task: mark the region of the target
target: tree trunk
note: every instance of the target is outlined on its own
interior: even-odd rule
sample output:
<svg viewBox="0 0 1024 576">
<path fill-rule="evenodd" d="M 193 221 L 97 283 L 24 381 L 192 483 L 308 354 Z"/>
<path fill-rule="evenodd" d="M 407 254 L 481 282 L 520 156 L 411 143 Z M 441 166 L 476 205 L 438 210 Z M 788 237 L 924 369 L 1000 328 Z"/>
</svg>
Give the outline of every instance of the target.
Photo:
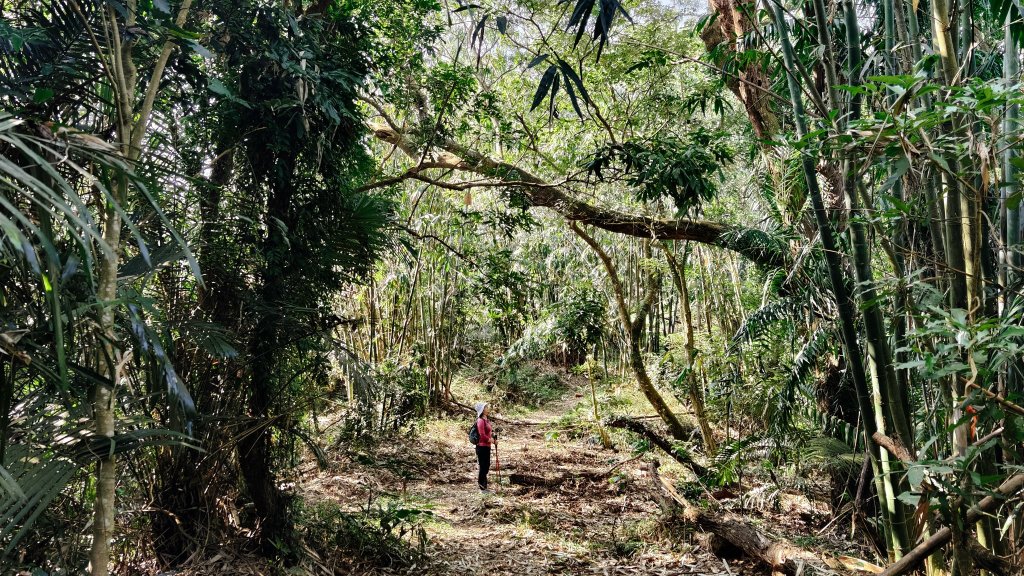
<svg viewBox="0 0 1024 576">
<path fill-rule="evenodd" d="M 277 157 L 277 151 L 260 149 L 254 155 L 255 160 L 276 168 L 267 172 L 272 176 L 268 197 L 264 225 L 266 232 L 262 248 L 263 264 L 260 294 L 259 315 L 250 343 L 251 378 L 249 404 L 249 415 L 252 420 L 251 428 L 238 441 L 238 454 L 247 489 L 260 520 L 259 534 L 262 548 L 269 555 L 294 553 L 289 546 L 293 536 L 288 500 L 277 486 L 274 473 L 273 430 L 280 425 L 272 409 L 280 384 L 277 372 L 281 348 L 283 310 L 287 293 L 287 275 L 290 268 L 289 243 L 284 232 L 296 229 L 291 207 L 293 193 L 292 178 L 295 168 L 294 159 Z M 276 222 L 284 223 L 283 229 Z"/>
<path fill-rule="evenodd" d="M 116 346 L 117 339 L 113 303 L 117 297 L 117 272 L 120 254 L 121 218 L 112 206 L 105 208 L 103 239 L 112 250 L 111 254 L 101 253 L 97 289 L 97 300 L 103 304 L 99 314 L 98 328 L 102 342 L 96 355 L 97 372 L 107 381 L 94 386 L 91 399 L 93 423 L 93 430 L 98 436 L 112 438 L 115 433 L 115 390 L 120 378 L 120 353 Z M 97 460 L 96 481 L 96 491 L 92 532 L 93 542 L 90 554 L 91 573 L 95 576 L 104 576 L 108 573 L 110 557 L 110 543 L 113 537 L 115 516 L 116 460 L 112 453 Z M 126 195 L 127 182 L 123 177 L 118 179 L 115 191 L 117 201 L 122 203 Z"/>
<path fill-rule="evenodd" d="M 143 144 L 166 64 L 177 44 L 169 40 L 164 42 L 151 70 L 142 102 L 136 107 L 137 68 L 133 55 L 135 40 L 122 35 L 116 11 L 108 5 L 105 20 L 110 29 L 103 31 L 111 43 L 106 54 L 97 54 L 105 62 L 104 71 L 113 88 L 115 117 L 113 121 L 121 155 L 130 162 L 138 161 L 142 154 Z M 95 386 L 91 392 L 91 403 L 94 432 L 100 436 L 113 437 L 115 432 L 116 387 L 120 379 L 120 357 L 113 304 L 117 299 L 117 274 L 121 251 L 121 218 L 112 206 L 103 206 L 103 239 L 113 252 L 100 255 L 96 295 L 101 306 L 96 327 L 102 343 L 96 353 L 95 364 L 97 371 L 107 382 Z M 115 517 L 116 465 L 114 454 L 97 460 L 96 484 L 90 564 L 92 576 L 105 576 L 109 573 L 110 545 L 113 536 Z M 116 202 L 123 205 L 127 199 L 129 183 L 121 175 L 111 187 Z M 184 25 L 193 0 L 182 0 L 174 22 L 179 28 Z M 129 1 L 123 28 L 129 29 L 136 24 L 136 1 Z"/>
<path fill-rule="evenodd" d="M 871 450 L 872 462 L 880 462 L 879 449 L 871 442 L 871 436 L 876 430 L 873 407 L 855 322 L 857 310 L 846 285 L 846 275 L 830 219 L 826 211 L 814 166 L 814 160 L 805 149 L 801 154 L 803 173 L 812 202 L 826 262 L 839 313 L 841 332 L 845 355 L 856 387 L 866 444 Z M 775 22 L 779 31 L 789 90 L 798 137 L 805 138 L 807 131 L 800 84 L 794 72 L 795 66 L 793 48 L 789 40 L 788 27 L 780 6 L 770 0 L 766 0 L 768 10 L 773 13 Z M 851 36 L 849 44 L 860 43 L 849 24 L 850 19 L 856 19 L 856 12 L 848 0 L 844 5 L 848 32 Z M 886 518 L 886 533 L 891 531 L 891 518 Z M 887 497 L 884 490 L 879 486 L 879 499 Z M 876 480 L 881 478 L 880 470 L 876 467 Z"/>
<path fill-rule="evenodd" d="M 1013 144 L 1018 136 L 1019 126 L 1019 104 L 1011 104 L 1006 110 L 1003 130 L 1006 149 L 1003 155 L 1003 174 L 1004 186 L 1002 190 L 1003 225 L 1003 261 L 1004 277 L 1002 285 L 1008 287 L 1017 283 L 1021 277 L 1021 267 L 1024 263 L 1020 251 L 1022 221 L 1019 205 L 1011 207 L 1007 205 L 1010 198 L 1020 192 L 1021 188 L 1018 182 L 1018 170 L 1013 161 L 1018 155 Z M 1004 27 L 1005 48 L 1004 59 L 1004 78 L 1008 86 L 1018 83 L 1020 73 L 1020 50 L 1011 28 L 1015 13 L 1011 9 Z M 1006 392 L 1019 393 L 1024 387 L 1024 365 L 1019 360 L 1011 362 L 1006 375 Z M 1007 295 L 1004 299 L 1004 309 L 1012 304 L 1012 298 Z"/>
<path fill-rule="evenodd" d="M 678 260 L 672 252 L 672 247 L 662 243 L 663 251 L 669 264 L 669 268 L 678 293 L 680 298 L 680 305 L 683 311 L 684 327 L 686 338 L 685 346 L 687 354 L 688 367 L 686 378 L 690 401 L 699 424 L 706 452 L 711 455 L 717 451 L 717 445 L 706 414 L 703 392 L 697 377 L 697 357 L 693 326 L 693 321 L 686 276 L 686 261 L 689 254 L 688 247 L 684 248 L 682 260 Z"/>
<path fill-rule="evenodd" d="M 892 363 L 887 331 L 874 281 L 869 244 L 864 224 L 860 218 L 858 165 L 848 157 L 844 164 L 843 189 L 847 206 L 849 227 L 855 272 L 861 293 L 860 298 L 866 336 L 867 356 L 872 382 L 873 409 L 871 415 L 865 413 L 864 418 L 875 418 L 875 432 L 885 433 L 892 429 L 902 444 L 912 449 L 915 443 L 908 413 L 910 405 L 906 390 L 900 388 Z M 884 452 L 879 452 L 885 500 L 891 523 L 892 538 L 890 554 L 897 558 L 911 541 L 907 524 L 908 510 L 896 497 L 905 490 L 899 463 Z M 855 85 L 860 74 L 860 35 L 855 16 L 846 18 L 848 41 L 848 58 L 847 75 Z M 852 122 L 859 119 L 861 99 L 858 94 L 851 99 L 849 118 Z M 892 21 L 891 14 L 887 13 L 886 19 Z"/>
<path fill-rule="evenodd" d="M 640 389 L 669 429 L 670 434 L 676 439 L 681 440 L 687 437 L 686 430 L 664 400 L 652 382 L 644 364 L 640 348 L 640 342 L 644 327 L 644 320 L 660 289 L 660 277 L 653 272 L 648 279 L 648 292 L 632 321 L 625 299 L 623 287 L 613 262 L 603 248 L 574 221 L 570 221 L 570 227 L 597 255 L 607 271 L 618 309 L 620 321 L 627 338 L 629 364 L 633 371 Z"/>
</svg>

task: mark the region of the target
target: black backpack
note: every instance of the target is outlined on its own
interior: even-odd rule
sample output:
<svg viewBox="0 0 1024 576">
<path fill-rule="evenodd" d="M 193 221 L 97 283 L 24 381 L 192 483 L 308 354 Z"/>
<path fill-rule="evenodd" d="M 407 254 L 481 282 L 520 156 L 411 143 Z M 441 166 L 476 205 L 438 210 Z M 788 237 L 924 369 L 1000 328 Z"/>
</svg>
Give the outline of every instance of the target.
<svg viewBox="0 0 1024 576">
<path fill-rule="evenodd" d="M 480 438 L 479 429 L 478 431 L 477 421 L 475 421 L 471 427 L 468 432 L 468 436 L 469 440 L 472 445 L 478 445 Z"/>
</svg>

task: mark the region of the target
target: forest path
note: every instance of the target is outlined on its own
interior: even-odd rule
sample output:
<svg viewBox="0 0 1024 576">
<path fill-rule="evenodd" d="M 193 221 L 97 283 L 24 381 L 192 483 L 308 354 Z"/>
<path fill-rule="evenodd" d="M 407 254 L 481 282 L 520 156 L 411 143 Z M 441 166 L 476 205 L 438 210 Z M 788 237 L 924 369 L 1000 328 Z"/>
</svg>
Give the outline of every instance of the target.
<svg viewBox="0 0 1024 576">
<path fill-rule="evenodd" d="M 350 510 L 357 510 L 373 496 L 394 495 L 408 508 L 430 509 L 435 518 L 425 525 L 430 540 L 428 573 L 452 575 L 503 574 L 531 575 L 544 574 L 699 574 L 754 573 L 753 566 L 724 565 L 721 560 L 683 542 L 681 525 L 666 529 L 652 494 L 652 486 L 643 461 L 626 452 L 605 450 L 589 434 L 581 435 L 571 427 L 558 428 L 559 419 L 584 402 L 577 410 L 589 415 L 589 391 L 569 389 L 562 398 L 530 414 L 530 424 L 494 421 L 499 436 L 500 475 L 493 461 L 490 479 L 494 494 L 483 494 L 476 488 L 476 456 L 466 437 L 471 418 L 430 422 L 414 441 L 397 443 L 388 450 L 374 455 L 378 465 L 366 466 L 366 458 L 347 458 L 336 475 L 303 481 L 307 497 L 334 499 Z M 554 486 L 516 486 L 509 483 L 509 474 L 568 479 Z M 411 571 L 424 574 L 423 567 Z"/>
</svg>

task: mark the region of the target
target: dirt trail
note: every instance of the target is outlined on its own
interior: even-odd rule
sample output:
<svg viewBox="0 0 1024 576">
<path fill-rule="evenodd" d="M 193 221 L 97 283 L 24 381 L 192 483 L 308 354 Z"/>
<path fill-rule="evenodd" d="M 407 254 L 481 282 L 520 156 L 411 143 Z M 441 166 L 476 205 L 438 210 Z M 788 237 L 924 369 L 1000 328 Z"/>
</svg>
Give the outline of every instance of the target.
<svg viewBox="0 0 1024 576">
<path fill-rule="evenodd" d="M 642 460 L 632 458 L 630 453 L 604 450 L 591 438 L 574 437 L 564 430 L 555 439 L 552 427 L 495 422 L 501 441 L 498 449 L 501 483 L 492 462 L 491 482 L 495 494 L 482 494 L 476 489 L 476 457 L 465 436 L 470 419 L 435 425 L 412 444 L 394 447 L 388 465 L 367 469 L 355 461 L 346 462 L 336 476 L 311 479 L 304 488 L 307 498 L 332 498 L 355 511 L 374 494 L 401 493 L 404 500 L 432 510 L 436 520 L 426 525 L 430 540 L 430 573 L 460 575 L 493 574 L 685 574 L 752 573 L 750 566 L 730 565 L 685 543 L 682 526 L 673 526 L 674 538 L 662 522 Z M 531 415 L 531 421 L 554 422 L 584 398 L 570 391 L 564 398 Z M 509 483 L 510 472 L 545 477 L 585 475 L 551 487 L 514 486 Z M 602 474 L 619 464 L 612 474 Z"/>
</svg>

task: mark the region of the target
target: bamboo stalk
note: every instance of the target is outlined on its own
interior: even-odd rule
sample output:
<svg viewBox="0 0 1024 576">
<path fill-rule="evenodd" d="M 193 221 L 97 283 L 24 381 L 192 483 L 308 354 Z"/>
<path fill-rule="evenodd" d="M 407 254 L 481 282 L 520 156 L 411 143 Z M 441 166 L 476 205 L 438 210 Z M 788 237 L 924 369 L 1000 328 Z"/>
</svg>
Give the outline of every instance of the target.
<svg viewBox="0 0 1024 576">
<path fill-rule="evenodd" d="M 807 148 L 800 151 L 803 172 L 809 195 L 811 199 L 830 278 L 839 311 L 839 316 L 843 345 L 857 391 L 858 405 L 863 416 L 865 441 L 874 459 L 879 459 L 880 452 L 870 438 L 877 430 L 876 419 L 867 416 L 876 412 L 871 401 L 872 396 L 864 368 L 864 360 L 858 341 L 857 331 L 854 320 L 857 316 L 857 311 L 846 285 L 846 276 L 839 250 L 818 184 L 814 161 Z M 774 17 L 779 34 L 783 55 L 787 70 L 792 70 L 795 57 L 789 38 L 788 27 L 780 6 L 775 2 L 766 0 L 767 8 Z M 806 121 L 798 78 L 788 71 L 787 78 L 798 138 L 804 138 L 807 134 Z M 850 23 L 851 18 L 856 23 L 856 14 L 851 2 L 847 1 L 845 7 L 850 48 L 859 45 L 859 38 Z M 897 553 L 904 539 L 898 537 L 892 540 Z M 889 499 L 895 496 L 879 490 L 879 498 Z M 887 530 L 892 527 L 891 517 L 886 523 Z M 880 475 L 876 473 L 876 481 Z"/>
<path fill-rule="evenodd" d="M 948 527 L 943 527 L 933 535 L 885 569 L 880 576 L 899 576 L 912 570 L 952 539 L 952 530 Z M 1024 473 L 1010 477 L 995 490 L 994 494 L 986 497 L 970 508 L 965 515 L 964 524 L 968 525 L 976 521 L 986 513 L 993 511 L 1006 499 L 1024 489 Z"/>
</svg>

